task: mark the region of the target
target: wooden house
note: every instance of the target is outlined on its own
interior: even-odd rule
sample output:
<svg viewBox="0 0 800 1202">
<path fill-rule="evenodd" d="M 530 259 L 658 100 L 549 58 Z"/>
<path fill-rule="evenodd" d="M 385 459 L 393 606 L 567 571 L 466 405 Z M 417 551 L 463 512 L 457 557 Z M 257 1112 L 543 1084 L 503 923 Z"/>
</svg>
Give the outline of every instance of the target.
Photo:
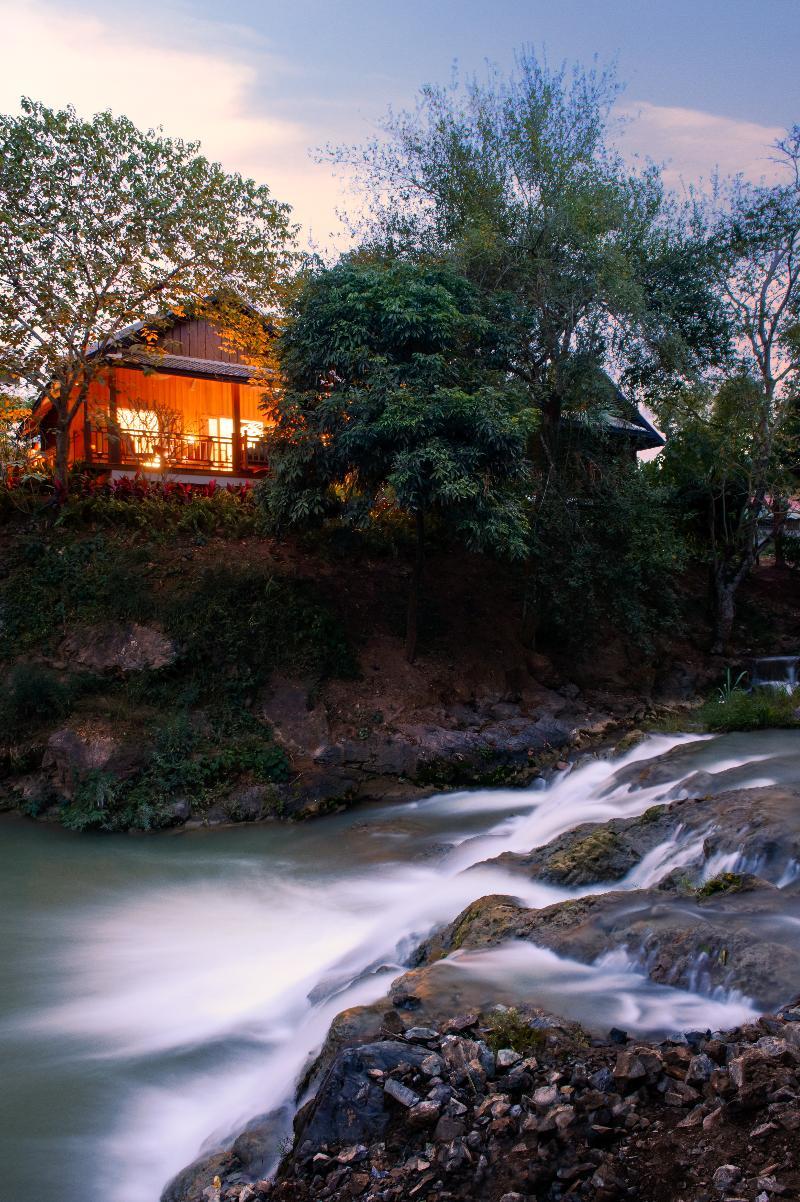
<svg viewBox="0 0 800 1202">
<path fill-rule="evenodd" d="M 88 470 L 114 478 L 139 473 L 190 483 L 203 483 L 215 478 L 238 483 L 267 471 L 266 435 L 273 424 L 262 406 L 267 381 L 220 333 L 211 316 L 193 317 L 180 315 L 131 326 L 116 339 L 69 429 L 69 463 L 82 463 Z M 33 411 L 44 455 L 55 455 L 55 414 L 45 396 Z"/>
</svg>

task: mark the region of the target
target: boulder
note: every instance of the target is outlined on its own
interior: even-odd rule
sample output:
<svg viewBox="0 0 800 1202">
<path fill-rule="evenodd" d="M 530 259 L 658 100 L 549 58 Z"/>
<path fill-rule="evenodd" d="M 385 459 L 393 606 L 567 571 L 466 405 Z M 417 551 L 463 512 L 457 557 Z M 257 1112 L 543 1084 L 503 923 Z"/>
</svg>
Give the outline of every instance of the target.
<svg viewBox="0 0 800 1202">
<path fill-rule="evenodd" d="M 403 1063 L 419 1068 L 429 1052 L 426 1048 L 400 1041 L 381 1041 L 344 1051 L 338 1055 L 321 1081 L 315 1097 L 298 1113 L 295 1122 L 296 1145 L 302 1154 L 312 1155 L 323 1144 L 354 1144 L 379 1138 L 389 1121 L 388 1096 L 380 1079 L 370 1076 L 370 1069 L 387 1075 Z M 415 1100 L 402 1102 L 404 1106 L 413 1106 L 420 1100 L 413 1095 Z"/>
<path fill-rule="evenodd" d="M 119 673 L 126 674 L 139 671 L 163 669 L 175 663 L 178 657 L 177 645 L 156 625 L 106 623 L 101 625 L 76 627 L 67 636 L 60 647 L 59 658 L 72 668 L 97 673 Z"/>
</svg>

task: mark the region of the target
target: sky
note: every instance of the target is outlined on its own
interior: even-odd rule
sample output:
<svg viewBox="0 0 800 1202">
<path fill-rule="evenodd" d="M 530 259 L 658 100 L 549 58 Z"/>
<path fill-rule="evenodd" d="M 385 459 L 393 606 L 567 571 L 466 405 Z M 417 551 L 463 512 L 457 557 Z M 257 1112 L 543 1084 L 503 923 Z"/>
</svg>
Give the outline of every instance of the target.
<svg viewBox="0 0 800 1202">
<path fill-rule="evenodd" d="M 707 178 L 714 169 L 757 177 L 773 173 L 768 146 L 787 126 L 800 121 L 800 0 L 477 0 L 193 0 L 0 0 L 4 57 L 0 88 L 0 111 L 16 111 L 21 94 L 55 105 L 73 104 L 82 115 L 109 108 L 143 125 L 201 142 L 205 154 L 268 185 L 277 199 L 291 203 L 306 240 L 325 248 L 342 236 L 335 211 L 348 204 L 347 183 L 308 153 L 327 144 L 360 144 L 376 133 L 386 108 L 411 106 L 420 84 L 449 81 L 455 62 L 462 73 L 480 72 L 487 60 L 509 69 L 516 49 L 528 43 L 551 62 L 615 63 L 625 89 L 618 106 L 628 120 L 620 145 L 629 157 L 648 155 L 665 165 L 666 180 L 678 189 Z"/>
</svg>

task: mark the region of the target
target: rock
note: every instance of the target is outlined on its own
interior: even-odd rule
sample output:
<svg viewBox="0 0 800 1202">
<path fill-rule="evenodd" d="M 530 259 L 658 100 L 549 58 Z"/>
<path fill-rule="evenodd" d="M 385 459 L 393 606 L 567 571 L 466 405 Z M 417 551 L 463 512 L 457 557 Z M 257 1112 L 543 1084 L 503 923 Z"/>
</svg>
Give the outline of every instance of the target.
<svg viewBox="0 0 800 1202">
<path fill-rule="evenodd" d="M 384 1084 L 384 1092 L 389 1096 L 406 1108 L 412 1108 L 417 1106 L 420 1102 L 419 1096 L 401 1083 L 390 1077 Z"/>
<path fill-rule="evenodd" d="M 712 1178 L 714 1187 L 721 1193 L 726 1193 L 734 1185 L 739 1182 L 742 1176 L 742 1170 L 737 1166 L 730 1164 L 725 1164 L 718 1167 L 715 1171 Z"/>
<path fill-rule="evenodd" d="M 615 1079 L 624 1083 L 631 1083 L 641 1081 L 647 1077 L 647 1070 L 641 1058 L 633 1052 L 622 1052 L 618 1054 L 613 1074 Z"/>
<path fill-rule="evenodd" d="M 702 1053 L 693 1057 L 690 1061 L 686 1076 L 686 1081 L 690 1083 L 703 1083 L 709 1080 L 716 1067 L 709 1057 Z"/>
<path fill-rule="evenodd" d="M 462 1120 L 446 1115 L 442 1115 L 438 1121 L 434 1130 L 433 1137 L 436 1142 L 449 1142 L 463 1136 L 465 1132 L 465 1126 Z"/>
<path fill-rule="evenodd" d="M 432 1126 L 438 1121 L 441 1109 L 440 1104 L 434 1100 L 424 1100 L 411 1107 L 408 1114 L 408 1122 L 413 1127 L 425 1127 Z"/>
<path fill-rule="evenodd" d="M 438 1032 L 432 1028 L 420 1027 L 413 1027 L 405 1031 L 405 1038 L 411 1042 L 427 1042 L 436 1040 L 438 1037 Z"/>
<path fill-rule="evenodd" d="M 330 738 L 330 731 L 324 705 L 312 704 L 310 684 L 302 681 L 282 678 L 274 678 L 267 693 L 262 699 L 260 705 L 261 716 L 272 726 L 276 740 L 293 755 L 304 754 L 314 758 L 323 754 Z"/>
<path fill-rule="evenodd" d="M 100 723 L 95 723 L 84 728 L 63 727 L 53 732 L 48 739 L 42 762 L 42 769 L 49 776 L 56 791 L 64 797 L 72 798 L 79 782 L 91 772 L 103 772 L 122 777 L 132 774 L 141 762 L 141 750 L 121 743 L 110 727 Z"/>
<path fill-rule="evenodd" d="M 368 1077 L 368 1069 L 379 1069 L 385 1073 L 391 1072 L 403 1061 L 418 1069 L 427 1052 L 404 1042 L 394 1041 L 382 1041 L 355 1048 L 344 1049 L 335 1059 L 321 1081 L 315 1097 L 299 1112 L 295 1121 L 295 1135 L 298 1146 L 306 1144 L 314 1151 L 324 1144 L 354 1144 L 380 1137 L 389 1120 L 384 1086 Z"/>
<path fill-rule="evenodd" d="M 496 1063 L 498 1068 L 509 1068 L 521 1062 L 523 1057 L 514 1050 L 509 1048 L 499 1049 L 496 1055 Z"/>
<path fill-rule="evenodd" d="M 59 658 L 75 669 L 99 673 L 127 673 L 159 670 L 174 664 L 179 656 L 177 646 L 160 628 L 152 625 L 107 623 L 99 626 L 83 626 L 72 629 L 59 648 Z"/>
</svg>

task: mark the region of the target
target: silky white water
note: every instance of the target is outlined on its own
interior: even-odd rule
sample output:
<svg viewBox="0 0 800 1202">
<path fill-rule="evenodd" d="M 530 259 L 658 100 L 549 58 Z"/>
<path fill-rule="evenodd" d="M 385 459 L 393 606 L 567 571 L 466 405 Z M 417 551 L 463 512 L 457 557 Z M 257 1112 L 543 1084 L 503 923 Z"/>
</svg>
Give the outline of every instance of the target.
<svg viewBox="0 0 800 1202">
<path fill-rule="evenodd" d="M 544 906 L 579 892 L 536 884 L 492 866 L 473 867 L 505 851 L 528 851 L 580 823 L 637 815 L 656 802 L 678 798 L 696 773 L 711 774 L 715 789 L 800 780 L 800 737 L 788 731 L 713 738 L 652 737 L 618 762 L 593 761 L 555 778 L 546 789 L 488 790 L 442 795 L 416 803 L 374 806 L 295 827 L 275 825 L 135 838 L 74 836 L 13 821 L 0 824 L 0 951 L 7 971 L 0 987 L 0 1052 L 4 1069 L 0 1119 L 1 1199 L 40 1202 L 155 1202 L 165 1182 L 204 1148 L 213 1147 L 247 1120 L 291 1100 L 296 1081 L 340 1009 L 382 997 L 419 940 L 487 893 L 510 893 L 532 906 Z M 442 979 L 511 982 L 523 997 L 602 1030 L 614 1024 L 651 1033 L 735 1024 L 750 1012 L 747 998 L 710 998 L 653 985 L 623 954 L 583 966 L 527 944 L 455 957 L 441 966 Z M 647 855 L 622 884 L 637 888 L 698 857 L 702 843 L 680 835 Z"/>
</svg>

